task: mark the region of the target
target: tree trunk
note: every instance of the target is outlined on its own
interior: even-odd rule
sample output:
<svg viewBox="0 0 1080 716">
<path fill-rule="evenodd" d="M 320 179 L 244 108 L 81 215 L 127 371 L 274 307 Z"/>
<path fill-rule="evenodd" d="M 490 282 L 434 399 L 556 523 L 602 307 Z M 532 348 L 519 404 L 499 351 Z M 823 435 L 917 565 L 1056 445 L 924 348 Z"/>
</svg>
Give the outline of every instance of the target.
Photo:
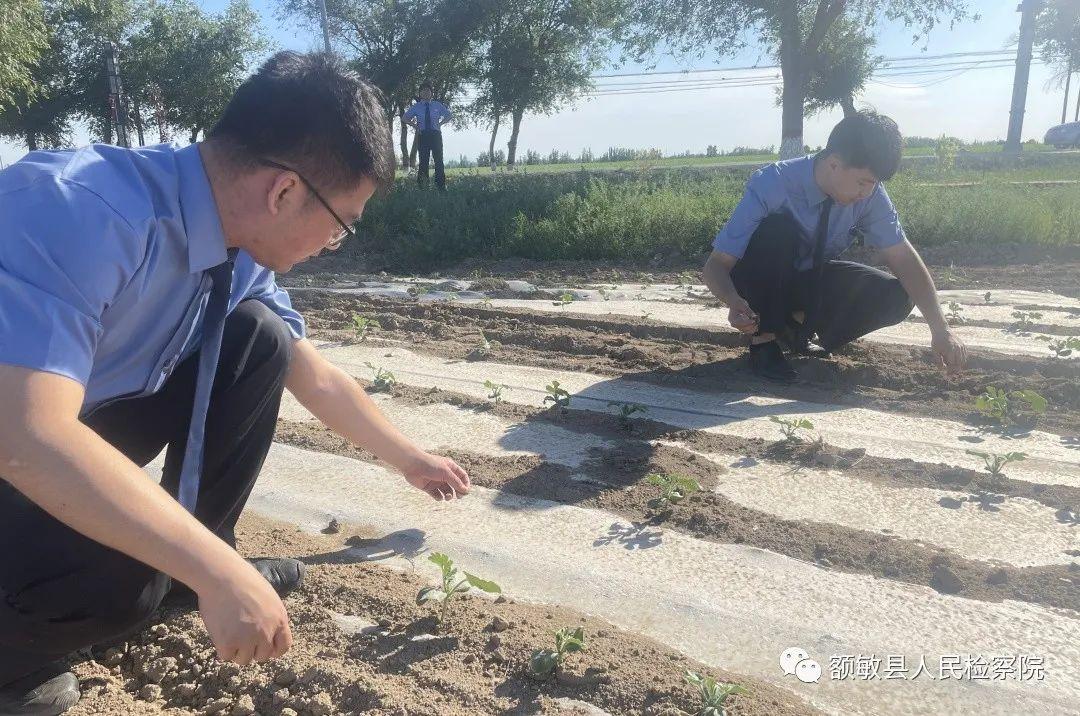
<svg viewBox="0 0 1080 716">
<path fill-rule="evenodd" d="M 783 85 L 782 92 L 782 126 L 780 150 L 779 156 L 781 160 L 794 158 L 802 155 L 804 147 L 803 134 L 803 117 L 805 102 L 805 93 L 807 62 L 803 55 L 803 51 L 797 5 L 793 2 L 782 11 L 780 19 L 780 54 Z"/>
<path fill-rule="evenodd" d="M 1080 121 L 1080 92 L 1078 92 L 1076 107 L 1076 109 L 1074 117 L 1074 121 Z"/>
<path fill-rule="evenodd" d="M 493 172 L 496 170 L 495 147 L 497 133 L 499 128 L 500 120 L 500 115 L 496 114 L 494 118 L 494 122 L 489 144 L 489 159 L 490 167 Z"/>
<path fill-rule="evenodd" d="M 512 131 L 510 139 L 508 143 L 507 167 L 514 167 L 516 162 L 516 154 L 520 127 L 524 112 L 524 108 L 515 108 L 512 114 Z"/>
<path fill-rule="evenodd" d="M 111 116 L 107 108 L 104 116 L 102 125 L 103 129 L 103 135 L 101 138 L 102 143 L 107 144 L 112 144 L 113 140 L 113 126 Z"/>
<path fill-rule="evenodd" d="M 400 125 L 399 140 L 399 147 L 401 154 L 401 165 L 403 169 L 409 169 L 411 165 L 410 160 L 410 156 L 408 142 L 408 125 L 404 118 L 404 111 L 399 110 L 398 117 Z"/>
<path fill-rule="evenodd" d="M 132 101 L 132 112 L 138 140 L 139 146 L 145 146 L 144 132 L 143 117 L 142 119 L 141 109 L 138 100 L 133 98 Z"/>
<path fill-rule="evenodd" d="M 1064 97 L 1061 120 L 1061 124 L 1066 123 L 1071 81 L 1072 70 L 1071 61 L 1067 69 L 1064 93 Z"/>
<path fill-rule="evenodd" d="M 412 136 L 412 140 L 409 146 L 409 161 L 411 167 L 418 166 L 419 138 L 419 133 L 414 131 Z"/>
<path fill-rule="evenodd" d="M 845 118 L 853 116 L 857 113 L 854 103 L 854 99 L 852 95 L 848 95 L 841 99 L 840 103 L 844 113 Z"/>
<path fill-rule="evenodd" d="M 39 147 L 36 134 L 32 132 L 27 132 L 25 137 L 28 149 L 28 151 L 37 151 Z"/>
<path fill-rule="evenodd" d="M 193 144 L 197 142 L 199 133 L 202 129 L 199 127 L 193 127 L 192 130 L 189 141 L 189 143 Z"/>
</svg>

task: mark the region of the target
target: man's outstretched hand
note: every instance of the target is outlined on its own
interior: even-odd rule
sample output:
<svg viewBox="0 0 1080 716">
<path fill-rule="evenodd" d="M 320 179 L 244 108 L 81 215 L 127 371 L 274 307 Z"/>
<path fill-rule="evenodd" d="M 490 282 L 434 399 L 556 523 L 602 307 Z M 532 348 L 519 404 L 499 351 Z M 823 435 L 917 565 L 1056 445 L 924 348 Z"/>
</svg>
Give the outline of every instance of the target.
<svg viewBox="0 0 1080 716">
<path fill-rule="evenodd" d="M 467 472 L 452 460 L 446 457 L 426 453 L 404 472 L 405 480 L 411 485 L 425 492 L 437 500 L 450 500 L 466 495 L 471 488 L 471 483 Z"/>
<path fill-rule="evenodd" d="M 941 365 L 949 374 L 956 374 L 963 370 L 967 362 L 967 350 L 965 344 L 949 329 L 933 335 L 931 347 Z"/>
</svg>

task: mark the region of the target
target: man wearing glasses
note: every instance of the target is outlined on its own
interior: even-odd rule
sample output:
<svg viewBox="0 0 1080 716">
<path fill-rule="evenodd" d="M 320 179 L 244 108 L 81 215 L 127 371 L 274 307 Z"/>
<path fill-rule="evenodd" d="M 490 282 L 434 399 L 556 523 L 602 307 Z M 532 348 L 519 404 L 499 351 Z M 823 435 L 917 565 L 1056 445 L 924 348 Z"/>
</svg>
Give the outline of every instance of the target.
<svg viewBox="0 0 1080 716">
<path fill-rule="evenodd" d="M 220 658 L 243 664 L 281 656 L 291 645 L 289 622 L 280 597 L 301 583 L 305 570 L 298 560 L 245 560 L 235 552 L 233 530 L 270 447 L 284 388 L 330 428 L 399 469 L 409 483 L 441 501 L 468 493 L 469 477 L 454 461 L 424 452 L 390 425 L 352 378 L 323 359 L 304 335 L 304 323 L 273 275 L 345 241 L 375 190 L 393 183 L 392 143 L 377 92 L 328 54 L 278 53 L 240 87 L 206 141 L 181 149 L 166 145 L 130 150 L 98 144 L 78 151 L 34 152 L 0 173 L 0 392 L 7 403 L 0 413 L 0 543 L 7 547 L 0 563 L 0 714 L 59 714 L 79 700 L 78 682 L 62 662 L 67 653 L 130 632 L 150 615 L 168 593 L 196 601 Z M 154 484 L 140 469 L 167 447 L 162 484 Z"/>
</svg>

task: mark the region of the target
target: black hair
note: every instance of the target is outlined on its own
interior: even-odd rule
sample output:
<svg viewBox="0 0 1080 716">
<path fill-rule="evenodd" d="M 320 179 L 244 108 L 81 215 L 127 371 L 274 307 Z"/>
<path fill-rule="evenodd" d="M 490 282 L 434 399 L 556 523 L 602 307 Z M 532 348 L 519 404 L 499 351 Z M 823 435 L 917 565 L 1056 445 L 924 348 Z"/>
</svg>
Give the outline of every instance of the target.
<svg viewBox="0 0 1080 716">
<path fill-rule="evenodd" d="M 892 178 L 900 168 L 902 139 L 898 126 L 893 119 L 870 110 L 862 110 L 846 117 L 835 126 L 830 135 L 823 154 L 836 154 L 850 167 L 870 170 L 879 181 L 886 181 Z"/>
<path fill-rule="evenodd" d="M 396 166 L 389 128 L 380 92 L 332 54 L 283 51 L 272 56 L 238 88 L 207 138 L 222 143 L 232 159 L 243 166 L 256 166 L 259 158 L 275 159 L 294 166 L 319 187 L 329 190 L 350 190 L 366 177 L 384 189 L 393 183 Z"/>
</svg>

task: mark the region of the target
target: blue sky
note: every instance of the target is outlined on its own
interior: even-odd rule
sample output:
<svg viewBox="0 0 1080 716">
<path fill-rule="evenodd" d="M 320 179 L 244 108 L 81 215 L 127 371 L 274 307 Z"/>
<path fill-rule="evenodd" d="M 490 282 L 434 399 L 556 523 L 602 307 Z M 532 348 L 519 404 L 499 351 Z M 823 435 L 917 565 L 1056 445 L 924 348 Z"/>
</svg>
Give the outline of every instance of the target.
<svg viewBox="0 0 1080 716">
<path fill-rule="evenodd" d="M 695 90 L 651 95 L 604 96 L 580 101 L 552 116 L 525 116 L 519 143 L 521 151 L 532 148 L 545 154 L 554 148 L 576 154 L 588 146 L 599 154 L 610 146 L 659 148 L 666 153 L 703 150 L 711 143 L 725 150 L 737 146 L 779 145 L 780 115 L 771 86 Z M 945 133 L 968 139 L 1002 139 L 1006 132 L 1013 77 L 1012 67 L 971 71 L 929 87 L 917 86 L 922 78 L 871 84 L 859 101 L 895 118 L 906 135 L 937 136 Z M 951 30 L 944 26 L 931 32 L 926 52 L 932 54 L 1000 49 L 1010 45 L 1018 31 L 1020 15 L 1013 0 L 972 0 L 970 7 L 983 16 L 978 22 L 963 23 Z M 1046 66 L 1033 66 L 1023 138 L 1039 138 L 1060 119 L 1062 89 L 1046 86 L 1052 73 Z M 264 28 L 279 48 L 305 50 L 321 47 L 321 38 L 308 29 L 277 20 L 274 0 L 249 0 L 263 19 Z M 665 57 L 656 64 L 659 70 L 772 64 L 753 47 L 736 56 L 707 56 L 678 63 Z M 912 45 L 912 33 L 901 25 L 887 23 L 878 28 L 878 52 L 887 57 L 919 55 L 923 44 Z M 446 157 L 474 156 L 487 148 L 489 133 L 481 129 L 446 129 Z M 838 111 L 815 116 L 807 121 L 805 139 L 811 145 L 822 144 L 840 115 Z M 0 144 L 0 158 L 7 164 L 22 155 L 23 148 Z M 228 0 L 199 0 L 207 11 L 220 11 Z M 640 70 L 636 65 L 609 71 L 625 72 Z M 509 132 L 502 132 L 498 143 L 504 147 Z"/>
</svg>

